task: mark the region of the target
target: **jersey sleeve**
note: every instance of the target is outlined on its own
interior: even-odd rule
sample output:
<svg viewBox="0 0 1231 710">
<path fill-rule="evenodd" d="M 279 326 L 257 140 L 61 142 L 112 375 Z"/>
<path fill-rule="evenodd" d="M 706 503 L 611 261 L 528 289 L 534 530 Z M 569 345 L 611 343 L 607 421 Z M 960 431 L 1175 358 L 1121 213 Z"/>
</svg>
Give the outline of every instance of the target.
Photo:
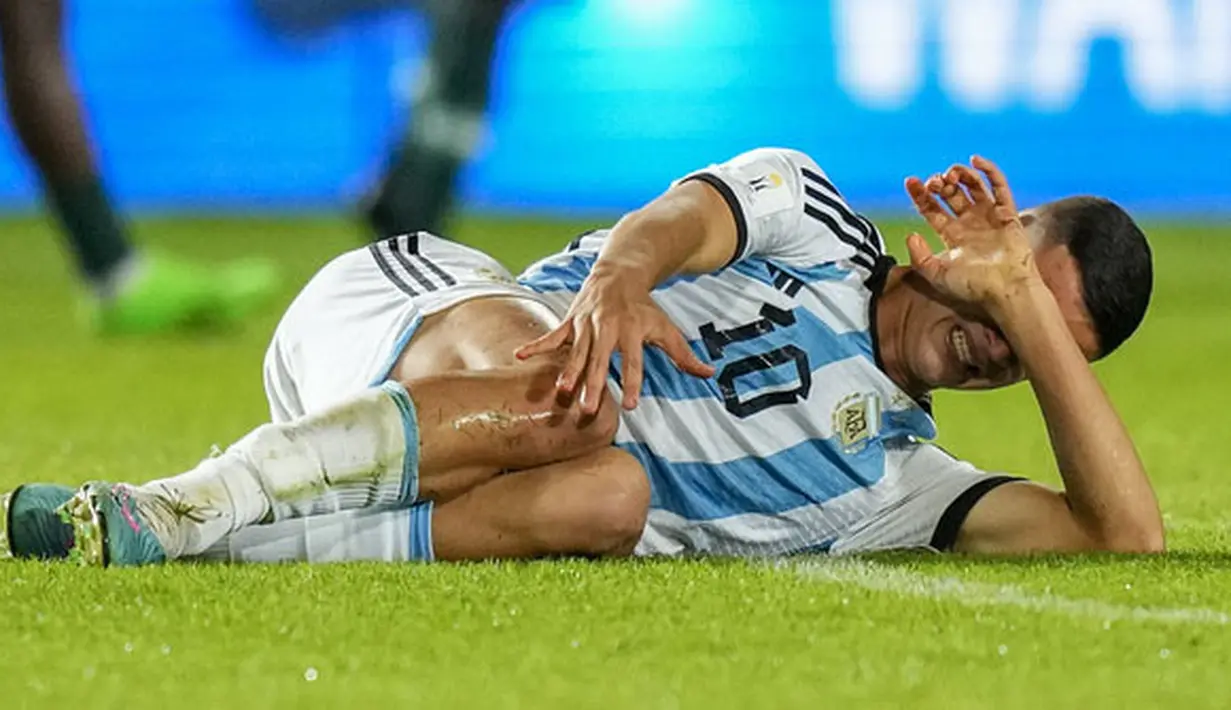
<svg viewBox="0 0 1231 710">
<path fill-rule="evenodd" d="M 810 157 L 799 151 L 776 148 L 761 148 L 744 153 L 724 163 L 713 165 L 683 177 L 679 182 L 698 180 L 709 184 L 721 194 L 732 211 L 737 227 L 738 246 L 731 262 L 758 256 L 803 266 L 843 261 L 870 271 L 884 253 L 883 239 L 871 222 L 851 209 L 826 175 Z"/>
<path fill-rule="evenodd" d="M 884 493 L 881 506 L 858 525 L 838 539 L 830 550 L 834 554 L 856 553 L 895 549 L 930 549 L 943 552 L 951 551 L 967 515 L 988 492 L 1004 484 L 1024 480 L 1018 477 L 986 472 L 969 463 L 956 458 L 934 444 L 918 441 L 902 441 L 886 447 L 886 470 L 882 485 Z"/>
</svg>

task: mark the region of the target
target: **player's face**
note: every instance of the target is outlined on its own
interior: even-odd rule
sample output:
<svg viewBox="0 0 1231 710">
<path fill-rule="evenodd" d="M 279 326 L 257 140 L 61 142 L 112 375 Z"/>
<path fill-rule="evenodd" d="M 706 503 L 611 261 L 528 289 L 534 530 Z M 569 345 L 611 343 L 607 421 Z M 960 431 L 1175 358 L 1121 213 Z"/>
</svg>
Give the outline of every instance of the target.
<svg viewBox="0 0 1231 710">
<path fill-rule="evenodd" d="M 916 332 L 908 334 L 908 339 L 917 346 L 906 350 L 912 359 L 911 368 L 916 378 L 934 388 L 973 389 L 990 389 L 1012 384 L 1024 379 L 1024 371 L 1003 333 L 990 317 L 978 308 L 950 301 L 932 291 L 917 307 L 917 312 L 912 318 Z M 1035 238 L 1036 263 L 1045 282 L 1053 294 L 1081 350 L 1091 360 L 1098 356 L 1097 336 L 1083 302 L 1079 267 L 1066 246 L 1047 243 L 1035 216 L 1028 210 L 1022 219 Z"/>
<path fill-rule="evenodd" d="M 916 345 L 907 351 L 912 361 L 911 368 L 916 378 L 927 384 L 928 388 L 984 389 L 1008 385 L 1023 378 L 1021 368 L 1005 338 L 992 321 L 976 309 L 934 296 L 923 301 L 913 321 L 918 331 L 909 338 Z"/>
</svg>

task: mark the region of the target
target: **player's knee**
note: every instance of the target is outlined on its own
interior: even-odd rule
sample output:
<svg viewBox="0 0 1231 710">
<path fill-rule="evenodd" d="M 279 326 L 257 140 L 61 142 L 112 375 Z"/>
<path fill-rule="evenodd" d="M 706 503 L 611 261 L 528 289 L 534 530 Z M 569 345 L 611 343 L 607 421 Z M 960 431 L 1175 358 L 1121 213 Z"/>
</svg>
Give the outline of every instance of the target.
<svg viewBox="0 0 1231 710">
<path fill-rule="evenodd" d="M 619 405 L 609 392 L 605 392 L 600 406 L 594 415 L 583 415 L 575 402 L 562 403 L 568 408 L 562 411 L 565 418 L 562 426 L 555 429 L 564 433 L 561 441 L 552 440 L 550 445 L 555 447 L 555 456 L 558 460 L 572 458 L 597 451 L 610 446 L 614 441 L 619 425 Z M 555 373 L 552 377 L 554 387 Z M 559 435 L 552 435 L 553 440 Z"/>
<path fill-rule="evenodd" d="M 650 502 L 650 486 L 645 473 L 634 457 L 613 447 L 608 455 L 603 474 L 595 477 L 593 489 L 577 520 L 586 527 L 588 543 L 586 552 L 597 555 L 621 556 L 631 554 L 643 532 Z"/>
<path fill-rule="evenodd" d="M 609 446 L 613 443 L 619 426 L 619 406 L 610 392 L 604 392 L 603 401 L 595 414 L 587 417 L 578 418 L 577 427 L 580 437 L 580 444 L 586 447 L 586 451 L 592 451 Z M 576 408 L 571 409 L 577 417 Z"/>
</svg>

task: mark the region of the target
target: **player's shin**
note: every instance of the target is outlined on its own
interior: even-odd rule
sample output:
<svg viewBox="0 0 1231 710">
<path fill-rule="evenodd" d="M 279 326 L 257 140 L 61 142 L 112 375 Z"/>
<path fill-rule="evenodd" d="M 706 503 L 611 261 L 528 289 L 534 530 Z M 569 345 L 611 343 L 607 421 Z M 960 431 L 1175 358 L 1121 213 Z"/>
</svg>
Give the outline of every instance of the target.
<svg viewBox="0 0 1231 710">
<path fill-rule="evenodd" d="M 391 382 L 363 392 L 343 402 L 291 422 L 262 425 L 218 455 L 205 460 L 186 474 L 147 483 L 138 490 L 152 494 L 169 524 L 152 526 L 167 529 L 158 535 L 170 558 L 201 553 L 226 535 L 252 524 L 385 505 L 407 505 L 416 500 L 419 492 L 418 462 L 419 442 L 415 407 L 403 385 Z M 175 522 L 178 517 L 194 523 L 186 525 Z"/>
</svg>

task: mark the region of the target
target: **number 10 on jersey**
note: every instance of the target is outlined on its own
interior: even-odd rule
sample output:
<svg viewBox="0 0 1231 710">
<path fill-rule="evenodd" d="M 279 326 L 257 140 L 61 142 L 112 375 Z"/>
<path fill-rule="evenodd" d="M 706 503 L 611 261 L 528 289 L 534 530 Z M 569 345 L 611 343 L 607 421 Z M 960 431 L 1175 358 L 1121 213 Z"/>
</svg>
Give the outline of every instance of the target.
<svg viewBox="0 0 1231 710">
<path fill-rule="evenodd" d="M 771 407 L 796 403 L 807 397 L 811 388 L 811 369 L 807 353 L 795 345 L 789 344 L 767 349 L 726 362 L 722 362 L 729 346 L 758 339 L 781 328 L 790 328 L 796 324 L 795 313 L 765 303 L 760 310 L 761 318 L 750 323 L 725 330 L 718 330 L 713 323 L 703 324 L 699 331 L 709 358 L 721 367 L 716 378 L 726 409 L 735 416 L 745 418 Z M 790 364 L 794 365 L 797 385 L 791 389 L 776 389 L 759 393 L 743 399 L 739 393 L 737 385 L 741 378 L 745 378 Z"/>
</svg>

